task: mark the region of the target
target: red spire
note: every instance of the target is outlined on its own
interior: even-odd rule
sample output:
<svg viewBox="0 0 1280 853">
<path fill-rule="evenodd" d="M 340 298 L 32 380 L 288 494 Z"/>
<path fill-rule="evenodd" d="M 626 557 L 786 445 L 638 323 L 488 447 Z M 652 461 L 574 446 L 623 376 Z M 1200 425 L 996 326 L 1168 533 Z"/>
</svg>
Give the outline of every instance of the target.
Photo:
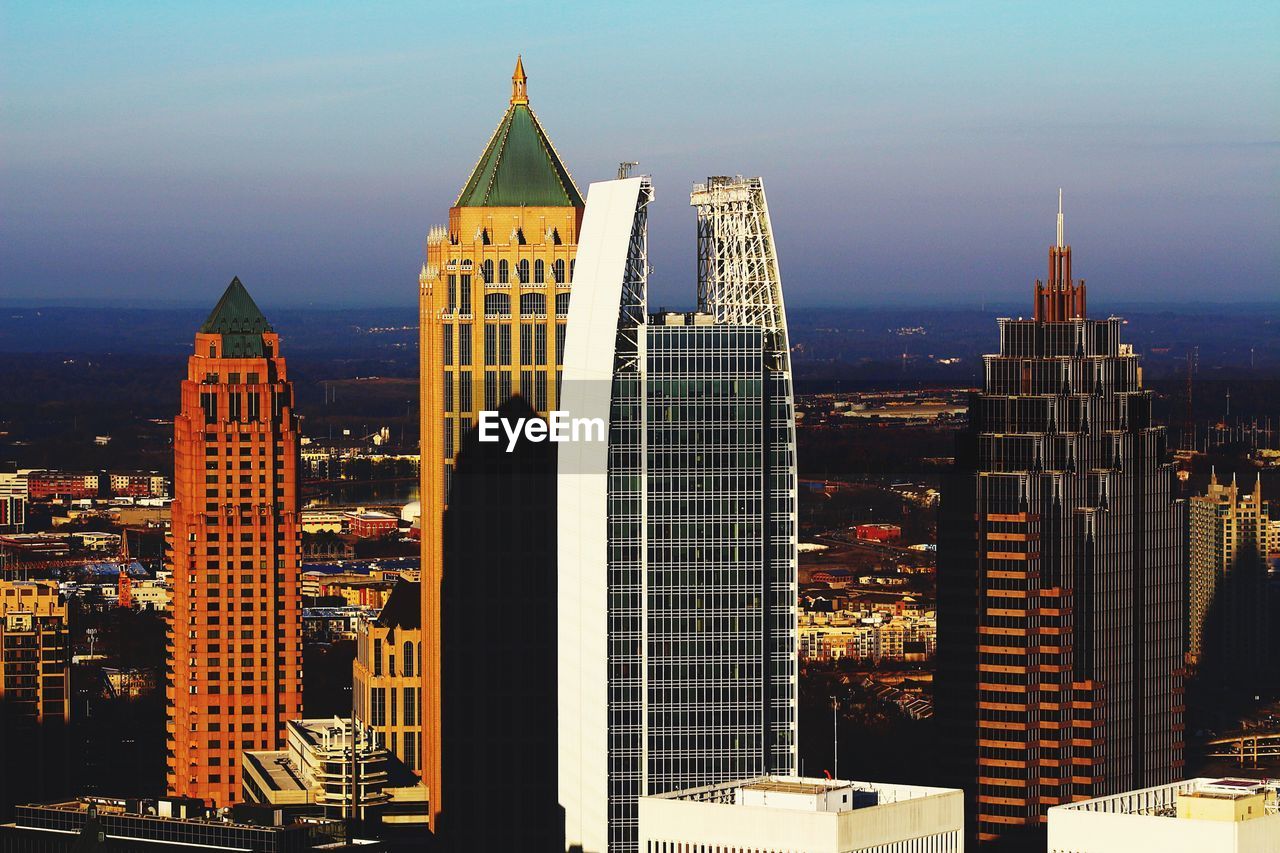
<svg viewBox="0 0 1280 853">
<path fill-rule="evenodd" d="M 1086 293 L 1084 280 L 1074 281 L 1071 276 L 1071 246 L 1064 245 L 1063 228 L 1062 195 L 1060 189 L 1056 244 L 1049 249 L 1049 264 L 1047 285 L 1038 279 L 1035 284 L 1035 320 L 1043 322 L 1050 322 L 1081 318 L 1086 314 Z"/>
</svg>

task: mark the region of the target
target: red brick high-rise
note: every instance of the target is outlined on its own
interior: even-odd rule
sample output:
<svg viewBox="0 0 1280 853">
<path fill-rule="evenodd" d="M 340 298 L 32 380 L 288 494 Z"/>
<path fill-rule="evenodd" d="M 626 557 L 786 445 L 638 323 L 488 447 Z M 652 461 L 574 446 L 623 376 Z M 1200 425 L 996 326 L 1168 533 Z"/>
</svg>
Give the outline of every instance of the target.
<svg viewBox="0 0 1280 853">
<path fill-rule="evenodd" d="M 173 606 L 168 645 L 168 789 L 172 794 L 199 797 L 223 807 L 241 800 L 239 774 L 241 750 L 283 749 L 285 721 L 301 717 L 300 550 L 297 423 L 284 359 L 279 355 L 279 339 L 238 279 L 233 280 L 199 331 L 181 390 L 181 411 L 175 419 L 175 464 L 172 533 Z"/>
</svg>

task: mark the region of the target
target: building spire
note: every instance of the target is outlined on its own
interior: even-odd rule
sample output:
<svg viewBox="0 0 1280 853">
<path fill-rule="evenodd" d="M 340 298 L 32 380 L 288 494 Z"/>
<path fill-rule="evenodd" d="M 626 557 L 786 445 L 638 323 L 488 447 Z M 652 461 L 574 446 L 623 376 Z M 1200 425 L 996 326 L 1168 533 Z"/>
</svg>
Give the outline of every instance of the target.
<svg viewBox="0 0 1280 853">
<path fill-rule="evenodd" d="M 1064 246 L 1064 228 L 1063 205 L 1063 193 L 1062 188 L 1059 188 L 1059 200 L 1056 227 L 1056 246 L 1061 250 Z"/>
<path fill-rule="evenodd" d="M 512 78 L 512 93 L 510 101 L 511 105 L 528 105 L 527 88 L 527 77 L 523 68 L 522 61 L 522 57 L 518 54 L 517 63 Z"/>
</svg>

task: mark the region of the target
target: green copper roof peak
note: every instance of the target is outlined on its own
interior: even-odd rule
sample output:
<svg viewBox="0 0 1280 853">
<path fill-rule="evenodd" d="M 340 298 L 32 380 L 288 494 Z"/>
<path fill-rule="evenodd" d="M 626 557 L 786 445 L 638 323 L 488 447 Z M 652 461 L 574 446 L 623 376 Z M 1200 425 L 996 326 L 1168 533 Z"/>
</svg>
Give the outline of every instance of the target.
<svg viewBox="0 0 1280 853">
<path fill-rule="evenodd" d="M 525 74 L 519 61 L 513 80 L 513 93 L 509 107 L 455 203 L 455 207 L 584 206 L 583 198 L 528 103 Z"/>
<path fill-rule="evenodd" d="M 263 357 L 265 352 L 261 335 L 274 331 L 238 277 L 234 277 L 218 302 L 199 330 L 201 334 L 219 334 L 223 337 L 221 357 Z"/>
</svg>

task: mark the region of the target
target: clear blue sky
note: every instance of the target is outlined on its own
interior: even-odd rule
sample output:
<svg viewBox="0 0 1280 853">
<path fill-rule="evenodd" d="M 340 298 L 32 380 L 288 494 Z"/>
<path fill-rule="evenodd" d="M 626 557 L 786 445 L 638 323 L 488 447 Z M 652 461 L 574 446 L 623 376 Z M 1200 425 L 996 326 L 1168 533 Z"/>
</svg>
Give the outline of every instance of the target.
<svg viewBox="0 0 1280 853">
<path fill-rule="evenodd" d="M 643 4 L 470 2 L 444 4 L 158 3 L 2 3 L 0 9 L 0 298 L 214 301 L 234 273 L 266 304 L 413 303 L 427 228 L 441 221 L 506 105 L 514 56 L 524 53 L 531 101 L 581 187 L 612 174 L 618 160 L 638 160 L 655 178 L 659 199 L 651 226 L 655 306 L 691 301 L 694 255 L 688 185 L 709 173 L 765 176 L 790 305 L 1027 300 L 1052 238 L 1057 187 L 1066 188 L 1067 234 L 1096 306 L 1112 300 L 1275 299 L 1280 279 L 1280 3 L 647 2 Z"/>
</svg>

